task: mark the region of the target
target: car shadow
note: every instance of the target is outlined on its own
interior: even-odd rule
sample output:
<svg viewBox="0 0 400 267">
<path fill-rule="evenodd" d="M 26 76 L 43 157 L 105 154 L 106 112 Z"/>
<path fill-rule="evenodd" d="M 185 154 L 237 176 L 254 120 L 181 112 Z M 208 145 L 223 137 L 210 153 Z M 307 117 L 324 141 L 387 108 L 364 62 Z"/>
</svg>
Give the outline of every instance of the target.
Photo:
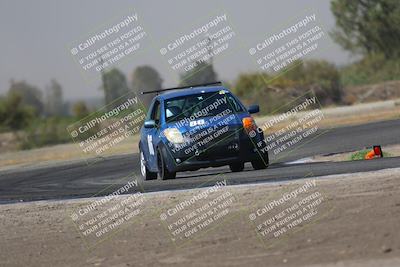
<svg viewBox="0 0 400 267">
<path fill-rule="evenodd" d="M 208 169 L 210 170 L 205 169 L 198 171 L 186 172 L 178 173 L 176 178 L 179 179 L 184 178 L 182 179 L 188 178 L 205 177 L 203 176 L 218 175 L 232 173 L 236 173 L 226 169 L 222 170 L 218 169 L 212 170 L 212 168 Z M 272 169 L 286 167 L 290 166 L 283 163 L 273 163 L 269 165 L 267 169 L 260 170 L 256 170 L 252 169 L 253 168 L 249 166 L 244 168 L 244 170 L 240 172 L 235 172 L 238 173 L 248 172 L 263 171 L 267 171 L 268 169 Z M 202 172 L 204 173 L 198 174 L 196 173 L 198 172 Z M 296 165 L 297 164 L 292 164 L 292 166 Z"/>
</svg>

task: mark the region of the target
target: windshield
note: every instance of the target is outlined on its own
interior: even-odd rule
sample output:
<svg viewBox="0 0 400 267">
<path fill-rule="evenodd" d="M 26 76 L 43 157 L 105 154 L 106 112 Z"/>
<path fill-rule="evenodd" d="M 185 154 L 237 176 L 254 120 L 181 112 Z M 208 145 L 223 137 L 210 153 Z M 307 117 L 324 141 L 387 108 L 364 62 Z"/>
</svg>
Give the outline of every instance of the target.
<svg viewBox="0 0 400 267">
<path fill-rule="evenodd" d="M 239 112 L 244 112 L 243 108 L 229 92 L 223 90 L 223 91 L 190 95 L 170 99 L 165 102 L 165 109 L 166 119 L 167 123 L 171 122 L 175 122 L 180 120 L 184 118 L 189 118 L 191 117 L 195 118 L 215 116 L 224 112 L 234 113 Z"/>
</svg>

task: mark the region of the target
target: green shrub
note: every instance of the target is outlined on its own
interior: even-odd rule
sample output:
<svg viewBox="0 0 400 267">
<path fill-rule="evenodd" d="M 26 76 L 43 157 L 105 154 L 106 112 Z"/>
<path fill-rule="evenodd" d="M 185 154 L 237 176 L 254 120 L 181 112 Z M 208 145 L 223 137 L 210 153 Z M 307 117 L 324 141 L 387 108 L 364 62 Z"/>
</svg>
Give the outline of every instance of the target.
<svg viewBox="0 0 400 267">
<path fill-rule="evenodd" d="M 309 60 L 305 61 L 298 61 L 294 63 L 294 67 L 290 65 L 284 75 L 284 78 L 291 80 L 295 87 L 300 89 L 304 92 L 309 91 L 311 88 L 315 93 L 319 101 L 323 104 L 340 103 L 342 100 L 342 93 L 339 72 L 335 65 L 323 60 Z"/>
<path fill-rule="evenodd" d="M 383 55 L 376 54 L 365 57 L 361 60 L 343 68 L 340 71 L 341 78 L 341 82 L 346 86 L 353 85 L 359 85 L 372 84 L 392 80 L 400 80 L 400 61 L 397 59 L 385 59 Z"/>
<path fill-rule="evenodd" d="M 285 102 L 285 93 L 279 91 L 282 90 L 276 90 L 272 85 L 268 85 L 267 82 L 270 78 L 267 74 L 263 73 L 252 73 L 248 74 L 241 74 L 233 86 L 232 90 L 241 100 L 246 105 L 257 104 L 260 106 L 260 110 L 261 114 L 265 114 L 269 113 L 282 106 Z"/>
<path fill-rule="evenodd" d="M 25 132 L 20 143 L 20 149 L 30 149 L 44 146 L 64 143 L 71 142 L 71 138 L 69 134 L 66 129 L 68 125 L 69 125 L 73 122 L 72 118 L 51 117 L 46 119 L 37 119 L 31 123 L 29 127 L 25 129 Z"/>
<path fill-rule="evenodd" d="M 370 151 L 372 150 L 370 149 L 363 149 L 365 150 L 358 151 L 354 153 L 350 156 L 350 160 L 363 160 L 365 159 L 365 155 Z M 391 155 L 391 154 L 384 152 L 383 153 L 383 157 L 390 157 Z"/>
<path fill-rule="evenodd" d="M 237 96 L 246 104 L 251 104 L 256 103 L 260 105 L 260 109 L 262 114 L 270 113 L 281 107 L 285 104 L 311 90 L 314 91 L 320 103 L 324 104 L 339 103 L 342 101 L 342 92 L 340 82 L 340 77 L 339 72 L 335 66 L 325 61 L 310 60 L 304 62 L 298 61 L 284 69 L 279 73 L 273 76 L 266 73 L 250 73 L 240 75 L 236 81 L 232 89 Z M 282 113 L 284 110 L 280 110 Z"/>
</svg>

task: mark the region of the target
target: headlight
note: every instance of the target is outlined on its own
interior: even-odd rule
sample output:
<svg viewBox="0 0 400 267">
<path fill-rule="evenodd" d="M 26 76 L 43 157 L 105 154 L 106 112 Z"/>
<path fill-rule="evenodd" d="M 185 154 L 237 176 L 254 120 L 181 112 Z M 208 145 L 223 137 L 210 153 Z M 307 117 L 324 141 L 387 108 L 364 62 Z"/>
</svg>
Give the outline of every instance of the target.
<svg viewBox="0 0 400 267">
<path fill-rule="evenodd" d="M 184 138 L 181 132 L 176 128 L 168 128 L 164 130 L 164 134 L 168 141 L 175 144 L 179 144 L 184 143 Z"/>
</svg>

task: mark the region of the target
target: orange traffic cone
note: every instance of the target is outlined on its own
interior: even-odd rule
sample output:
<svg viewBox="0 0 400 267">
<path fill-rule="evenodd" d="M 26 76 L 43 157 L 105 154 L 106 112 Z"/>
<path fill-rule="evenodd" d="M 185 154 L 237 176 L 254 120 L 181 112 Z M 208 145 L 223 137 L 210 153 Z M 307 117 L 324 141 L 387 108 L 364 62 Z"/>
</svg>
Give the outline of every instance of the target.
<svg viewBox="0 0 400 267">
<path fill-rule="evenodd" d="M 381 146 L 373 146 L 373 149 L 366 154 L 365 157 L 366 160 L 372 159 L 376 157 L 383 157 L 383 155 L 382 151 Z"/>
</svg>

